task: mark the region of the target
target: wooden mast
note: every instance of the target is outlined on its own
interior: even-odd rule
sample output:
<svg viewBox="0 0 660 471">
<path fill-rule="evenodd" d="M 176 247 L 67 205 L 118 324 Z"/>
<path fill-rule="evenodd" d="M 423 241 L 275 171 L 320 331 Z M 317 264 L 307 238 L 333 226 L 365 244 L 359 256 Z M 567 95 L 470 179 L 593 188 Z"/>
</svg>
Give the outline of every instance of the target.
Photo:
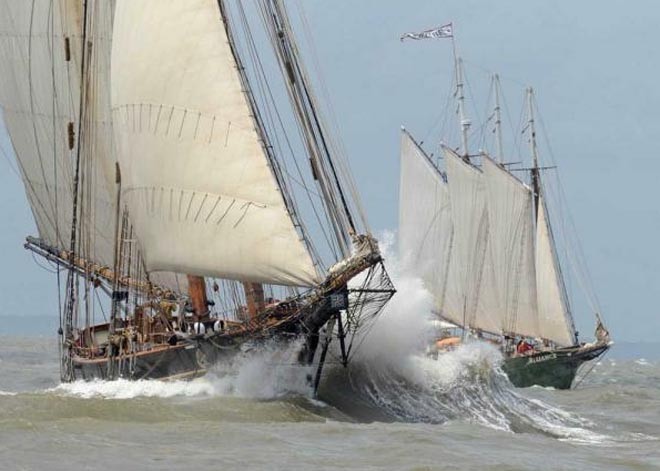
<svg viewBox="0 0 660 471">
<path fill-rule="evenodd" d="M 538 151 L 536 139 L 535 122 L 534 118 L 533 91 L 532 87 L 527 88 L 528 116 L 528 124 L 530 132 L 530 148 L 533 160 L 533 165 L 531 171 L 531 181 L 534 194 L 534 199 L 537 218 L 538 218 L 540 197 L 541 191 L 540 172 L 538 156 Z"/>
<path fill-rule="evenodd" d="M 208 315 L 208 300 L 206 292 L 206 285 L 204 277 L 193 275 L 187 275 L 188 285 L 188 290 L 191 304 L 194 314 L 194 320 L 199 321 Z"/>
<path fill-rule="evenodd" d="M 243 285 L 246 299 L 248 316 L 250 320 L 255 318 L 260 313 L 264 311 L 265 307 L 265 303 L 263 285 L 259 283 L 247 282 L 242 282 Z"/>
</svg>

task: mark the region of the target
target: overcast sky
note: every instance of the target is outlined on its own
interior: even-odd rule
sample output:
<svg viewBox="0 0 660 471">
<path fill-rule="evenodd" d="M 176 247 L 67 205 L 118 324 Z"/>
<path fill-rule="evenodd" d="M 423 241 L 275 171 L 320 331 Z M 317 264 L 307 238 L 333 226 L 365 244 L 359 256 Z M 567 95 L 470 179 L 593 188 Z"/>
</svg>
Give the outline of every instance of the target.
<svg viewBox="0 0 660 471">
<path fill-rule="evenodd" d="M 460 54 L 465 58 L 468 77 L 474 97 L 487 96 L 489 71 L 500 72 L 514 124 L 518 123 L 523 87 L 533 84 L 560 175 L 603 311 L 616 340 L 660 341 L 660 313 L 654 298 L 660 290 L 658 242 L 660 238 L 660 213 L 657 190 L 660 185 L 660 162 L 655 138 L 660 135 L 660 95 L 659 84 L 660 4 L 655 0 L 611 1 L 477 0 L 303 0 L 325 79 L 373 230 L 396 230 L 398 205 L 398 152 L 400 125 L 405 125 L 433 151 L 442 136 L 435 124 L 447 113 L 446 100 L 452 77 L 450 40 L 399 41 L 400 34 L 454 22 Z M 0 156 L 0 208 L 4 223 L 0 233 L 0 249 L 4 253 L 0 274 L 3 297 L 0 313 L 31 315 L 57 313 L 54 277 L 37 266 L 22 246 L 24 236 L 35 232 L 21 183 L 4 156 Z M 586 312 L 577 312 L 579 330 L 591 336 L 593 319 Z M 1 131 L 2 149 L 9 152 L 6 135 Z M 483 115 L 487 105 L 485 100 L 475 106 Z"/>
</svg>

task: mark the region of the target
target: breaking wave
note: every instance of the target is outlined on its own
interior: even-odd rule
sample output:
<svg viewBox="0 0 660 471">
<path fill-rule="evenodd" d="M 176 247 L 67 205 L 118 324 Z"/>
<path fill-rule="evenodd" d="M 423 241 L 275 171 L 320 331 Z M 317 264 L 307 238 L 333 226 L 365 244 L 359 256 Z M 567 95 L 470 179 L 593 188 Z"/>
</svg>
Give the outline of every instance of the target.
<svg viewBox="0 0 660 471">
<path fill-rule="evenodd" d="M 421 280 L 398 273 L 395 265 L 389 264 L 398 291 L 367 337 L 363 339 L 350 367 L 346 370 L 336 366 L 329 368 L 321 395 L 327 402 L 364 420 L 384 420 L 431 423 L 444 423 L 452 421 L 465 421 L 508 432 L 535 432 L 578 442 L 599 443 L 609 440 L 607 436 L 592 431 L 593 424 L 587 420 L 538 400 L 528 398 L 514 388 L 500 368 L 502 360 L 500 352 L 490 344 L 479 342 L 466 343 L 452 352 L 440 354 L 436 360 L 427 354 L 426 349 L 435 336 L 431 315 L 432 299 Z"/>
</svg>

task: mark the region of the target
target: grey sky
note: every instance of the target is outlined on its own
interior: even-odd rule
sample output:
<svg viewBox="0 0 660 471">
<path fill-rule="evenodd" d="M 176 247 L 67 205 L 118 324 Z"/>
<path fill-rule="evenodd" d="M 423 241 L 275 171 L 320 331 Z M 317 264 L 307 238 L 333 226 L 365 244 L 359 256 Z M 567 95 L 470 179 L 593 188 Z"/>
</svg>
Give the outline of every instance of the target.
<svg viewBox="0 0 660 471">
<path fill-rule="evenodd" d="M 660 43 L 660 3 L 652 0 L 556 2 L 541 0 L 516 1 L 436 0 L 304 0 L 324 76 L 373 229 L 397 229 L 399 128 L 403 123 L 418 137 L 436 145 L 441 136 L 428 134 L 442 114 L 451 80 L 451 45 L 449 41 L 398 42 L 402 32 L 420 30 L 454 21 L 460 52 L 465 57 L 472 89 L 479 95 L 488 86 L 486 70 L 500 72 L 506 89 L 521 94 L 524 84 L 534 85 L 562 179 L 603 310 L 616 340 L 659 340 L 660 316 L 654 300 L 660 286 L 659 266 L 660 212 L 654 191 L 660 182 L 660 164 L 654 139 L 660 132 L 660 91 L 657 86 L 660 63 L 656 49 Z M 0 277 L 4 301 L 0 313 L 56 314 L 54 277 L 38 267 L 21 247 L 24 236 L 34 230 L 20 181 L 4 158 L 0 162 L 0 207 L 6 223 L 0 233 L 0 248 L 4 253 Z M 578 313 L 580 331 L 591 334 L 593 321 L 582 313 Z M 508 97 L 514 121 L 518 119 L 520 96 Z M 9 150 L 4 134 L 2 148 Z"/>
</svg>

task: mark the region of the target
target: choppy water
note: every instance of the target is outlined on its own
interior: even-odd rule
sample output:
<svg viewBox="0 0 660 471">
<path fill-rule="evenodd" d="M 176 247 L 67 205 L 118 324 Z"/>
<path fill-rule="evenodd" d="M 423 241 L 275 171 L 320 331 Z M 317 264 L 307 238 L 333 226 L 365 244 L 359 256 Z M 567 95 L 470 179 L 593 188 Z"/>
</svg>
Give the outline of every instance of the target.
<svg viewBox="0 0 660 471">
<path fill-rule="evenodd" d="M 401 361 L 388 361 L 384 352 L 373 348 L 348 373 L 331 368 L 320 400 L 311 399 L 304 383 L 292 381 L 303 374 L 287 362 L 287 352 L 249 357 L 210 376 L 190 382 L 102 382 L 59 385 L 55 339 L 2 337 L 0 341 L 0 469 L 55 470 L 88 469 L 261 469 L 561 469 L 660 469 L 660 361 L 604 359 L 577 390 L 514 389 L 497 370 L 497 353 L 481 345 L 468 346 L 438 362 L 414 354 Z M 391 360 L 403 353 L 394 349 Z"/>
<path fill-rule="evenodd" d="M 431 299 L 419 280 L 397 277 L 398 292 L 367 336 L 357 341 L 358 348 L 348 371 L 337 365 L 335 352 L 331 352 L 318 400 L 313 398 L 305 379 L 309 372 L 295 365 L 295 347 L 247 353 L 232 364 L 221 365 L 206 377 L 190 382 L 125 381 L 60 384 L 55 337 L 20 338 L 18 329 L 0 332 L 0 470 L 88 470 L 105 469 L 138 470 L 275 469 L 298 470 L 322 469 L 397 470 L 585 470 L 660 469 L 660 355 L 644 360 L 637 354 L 626 360 L 608 358 L 598 363 L 577 390 L 514 389 L 499 369 L 500 353 L 485 344 L 469 344 L 434 361 L 423 353 L 433 335 L 427 315 L 431 310 Z M 22 330 L 34 332 L 38 324 Z"/>
</svg>

